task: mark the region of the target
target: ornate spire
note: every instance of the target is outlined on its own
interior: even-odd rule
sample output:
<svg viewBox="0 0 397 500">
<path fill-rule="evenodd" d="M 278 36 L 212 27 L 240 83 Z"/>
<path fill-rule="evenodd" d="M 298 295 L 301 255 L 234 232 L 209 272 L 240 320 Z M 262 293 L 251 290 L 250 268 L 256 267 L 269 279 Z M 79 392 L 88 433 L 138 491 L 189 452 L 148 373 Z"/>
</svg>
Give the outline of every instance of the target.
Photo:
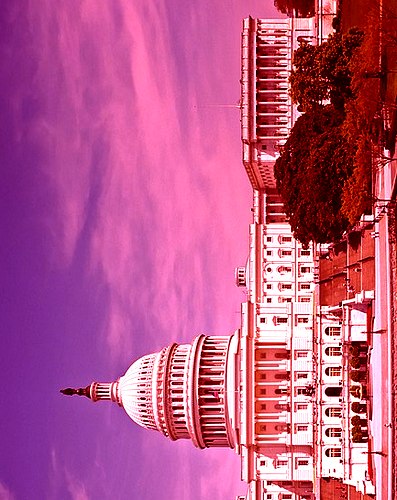
<svg viewBox="0 0 397 500">
<path fill-rule="evenodd" d="M 90 386 L 86 386 L 88 387 L 75 389 L 73 388 L 69 388 L 61 389 L 60 392 L 65 395 L 70 396 L 76 395 L 83 396 L 90 398 Z"/>
<path fill-rule="evenodd" d="M 115 402 L 121 405 L 121 401 L 118 388 L 119 382 L 118 381 L 111 383 L 102 383 L 94 382 L 84 388 L 77 388 L 79 389 L 69 388 L 61 389 L 60 392 L 65 395 L 70 396 L 76 395 L 81 396 L 85 396 L 95 402 L 99 400 L 110 400 Z"/>
</svg>

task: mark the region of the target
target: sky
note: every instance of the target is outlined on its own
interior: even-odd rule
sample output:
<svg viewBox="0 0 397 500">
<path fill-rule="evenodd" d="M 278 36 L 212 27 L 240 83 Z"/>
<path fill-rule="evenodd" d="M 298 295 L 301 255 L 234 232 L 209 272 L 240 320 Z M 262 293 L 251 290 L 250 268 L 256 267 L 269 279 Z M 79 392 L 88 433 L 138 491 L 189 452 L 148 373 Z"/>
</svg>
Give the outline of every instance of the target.
<svg viewBox="0 0 397 500">
<path fill-rule="evenodd" d="M 241 159 L 238 100 L 240 72 L 240 35 L 243 16 L 274 17 L 273 0 L 155 0 L 3 0 L 0 15 L 0 103 L 1 115 L 0 154 L 1 314 L 2 322 L 0 363 L 3 391 L 1 408 L 0 499 L 17 500 L 232 499 L 246 490 L 240 481 L 240 458 L 231 450 L 197 450 L 187 439 L 172 443 L 158 432 L 141 429 L 116 405 L 60 396 L 59 388 L 84 386 L 94 380 L 113 381 L 123 374 L 134 360 L 174 342 L 190 342 L 196 334 L 230 334 L 239 327 L 242 292 L 234 286 L 234 268 L 246 262 L 252 193 Z"/>
</svg>

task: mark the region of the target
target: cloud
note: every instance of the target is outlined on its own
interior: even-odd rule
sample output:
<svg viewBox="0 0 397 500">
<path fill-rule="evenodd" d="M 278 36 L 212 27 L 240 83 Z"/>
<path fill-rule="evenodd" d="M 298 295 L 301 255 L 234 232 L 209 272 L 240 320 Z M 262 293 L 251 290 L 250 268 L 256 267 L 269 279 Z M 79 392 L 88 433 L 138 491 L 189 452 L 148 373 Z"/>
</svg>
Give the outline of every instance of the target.
<svg viewBox="0 0 397 500">
<path fill-rule="evenodd" d="M 0 498 L 3 500 L 15 500 L 16 497 L 15 496 L 11 491 L 4 483 L 0 481 Z"/>
<path fill-rule="evenodd" d="M 202 39 L 208 14 L 197 15 L 191 7 L 184 7 L 183 27 L 170 13 L 168 2 L 131 2 L 124 0 L 98 3 L 92 0 L 83 3 L 77 11 L 69 2 L 62 2 L 56 10 L 48 0 L 30 14 L 35 46 L 29 59 L 35 62 L 31 86 L 36 97 L 35 111 L 26 126 L 23 104 L 30 95 L 27 86 L 14 102 L 25 142 L 37 146 L 39 168 L 45 179 L 37 189 L 51 207 L 42 218 L 52 267 L 65 269 L 79 262 L 87 280 L 108 290 L 108 308 L 100 313 L 107 317 L 100 336 L 107 346 L 112 360 L 119 360 L 138 348 L 137 341 L 155 342 L 158 348 L 176 338 L 190 340 L 196 328 L 217 329 L 224 314 L 228 287 L 233 287 L 232 276 L 237 245 L 236 228 L 243 225 L 243 209 L 238 207 L 243 173 L 239 163 L 239 144 L 231 141 L 229 115 L 220 115 L 214 120 L 210 108 L 200 109 L 202 95 L 211 100 L 211 73 L 218 74 L 218 61 L 196 47 L 192 40 Z M 212 314 L 207 314 L 205 326 L 201 319 L 210 296 Z"/>
</svg>

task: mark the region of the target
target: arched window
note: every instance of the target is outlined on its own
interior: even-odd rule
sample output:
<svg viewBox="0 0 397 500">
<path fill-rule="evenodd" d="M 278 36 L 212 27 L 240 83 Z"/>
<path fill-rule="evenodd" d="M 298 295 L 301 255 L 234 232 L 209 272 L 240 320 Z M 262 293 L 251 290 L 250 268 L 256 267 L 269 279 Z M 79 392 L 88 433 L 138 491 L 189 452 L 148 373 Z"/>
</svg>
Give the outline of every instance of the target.
<svg viewBox="0 0 397 500">
<path fill-rule="evenodd" d="M 333 347 L 327 347 L 325 350 L 325 354 L 328 356 L 340 356 L 342 355 L 341 348 L 336 346 L 331 346 Z"/>
<path fill-rule="evenodd" d="M 340 336 L 341 332 L 341 328 L 340 327 L 336 327 L 332 326 L 334 327 L 326 327 L 325 330 L 325 334 L 329 336 Z"/>
<path fill-rule="evenodd" d="M 325 435 L 329 437 L 341 437 L 342 433 L 342 429 L 338 427 L 330 427 L 332 428 L 327 428 L 325 431 Z"/>
<path fill-rule="evenodd" d="M 330 407 L 325 410 L 325 412 L 326 416 L 331 417 L 341 417 L 342 411 L 340 407 Z"/>
<path fill-rule="evenodd" d="M 341 396 L 342 391 L 342 387 L 336 386 L 330 386 L 325 389 L 325 394 L 330 397 L 337 397 Z"/>
<path fill-rule="evenodd" d="M 341 374 L 341 367 L 329 367 L 325 368 L 325 373 L 327 376 L 334 377 L 339 377 Z"/>
<path fill-rule="evenodd" d="M 341 448 L 327 448 L 325 451 L 325 455 L 328 457 L 340 457 L 342 456 L 342 452 Z"/>
</svg>

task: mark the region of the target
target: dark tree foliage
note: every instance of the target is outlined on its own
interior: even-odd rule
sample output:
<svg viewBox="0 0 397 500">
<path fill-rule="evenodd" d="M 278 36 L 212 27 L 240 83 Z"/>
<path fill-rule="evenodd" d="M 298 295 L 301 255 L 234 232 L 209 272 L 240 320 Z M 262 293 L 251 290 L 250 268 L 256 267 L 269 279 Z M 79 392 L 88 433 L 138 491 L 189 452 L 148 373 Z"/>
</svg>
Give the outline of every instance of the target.
<svg viewBox="0 0 397 500">
<path fill-rule="evenodd" d="M 285 210 L 295 237 L 305 245 L 312 241 L 319 243 L 324 243 L 338 240 L 349 226 L 349 222 L 341 213 L 341 196 L 343 185 L 352 172 L 354 155 L 342 133 L 341 125 L 343 120 L 343 114 L 331 104 L 311 110 L 299 117 L 294 126 L 280 156 L 276 161 L 274 169 L 278 189 L 283 200 Z"/>
<path fill-rule="evenodd" d="M 347 34 L 335 33 L 320 45 L 314 46 L 306 42 L 301 43 L 300 47 L 294 52 L 293 69 L 290 76 L 290 91 L 293 102 L 299 104 L 301 111 L 307 111 L 319 105 L 328 100 L 337 108 L 343 108 L 346 99 L 352 97 L 351 78 L 349 64 L 357 48 L 362 44 L 364 35 L 360 30 L 353 28 Z"/>
<path fill-rule="evenodd" d="M 274 0 L 274 4 L 277 9 L 282 13 L 287 15 L 291 18 L 294 14 L 297 17 L 310 17 L 314 16 L 315 12 L 314 0 Z"/>
</svg>

